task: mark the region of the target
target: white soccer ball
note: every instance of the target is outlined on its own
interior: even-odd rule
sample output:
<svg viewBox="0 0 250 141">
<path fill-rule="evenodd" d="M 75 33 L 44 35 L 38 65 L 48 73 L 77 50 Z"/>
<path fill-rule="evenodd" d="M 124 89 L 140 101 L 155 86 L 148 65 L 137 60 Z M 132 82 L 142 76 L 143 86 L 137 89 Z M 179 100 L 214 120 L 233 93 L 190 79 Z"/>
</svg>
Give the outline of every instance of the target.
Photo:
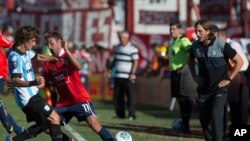
<svg viewBox="0 0 250 141">
<path fill-rule="evenodd" d="M 128 132 L 124 131 L 120 131 L 116 133 L 115 137 L 116 141 L 132 141 L 132 137 L 131 136 Z"/>
</svg>

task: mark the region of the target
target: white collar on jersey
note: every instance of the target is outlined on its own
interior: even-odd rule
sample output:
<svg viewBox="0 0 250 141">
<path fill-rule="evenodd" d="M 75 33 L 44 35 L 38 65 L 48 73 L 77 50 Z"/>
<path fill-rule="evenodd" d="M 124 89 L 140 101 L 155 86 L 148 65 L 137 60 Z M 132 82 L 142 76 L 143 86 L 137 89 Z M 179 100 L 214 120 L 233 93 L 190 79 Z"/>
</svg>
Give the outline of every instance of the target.
<svg viewBox="0 0 250 141">
<path fill-rule="evenodd" d="M 59 58 L 61 56 L 65 53 L 65 51 L 62 47 L 60 51 L 59 52 L 59 56 L 58 54 Z"/>
</svg>

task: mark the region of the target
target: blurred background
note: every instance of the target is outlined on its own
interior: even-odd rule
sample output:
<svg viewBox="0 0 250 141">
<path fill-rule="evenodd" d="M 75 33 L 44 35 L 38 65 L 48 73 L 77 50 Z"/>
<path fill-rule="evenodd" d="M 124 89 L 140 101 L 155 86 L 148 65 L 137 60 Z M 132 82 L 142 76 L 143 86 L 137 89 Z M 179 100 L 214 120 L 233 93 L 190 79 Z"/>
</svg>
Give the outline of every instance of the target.
<svg viewBox="0 0 250 141">
<path fill-rule="evenodd" d="M 41 33 L 51 30 L 57 30 L 62 34 L 64 39 L 70 41 L 72 49 L 80 52 L 85 51 L 85 55 L 81 52 L 79 56 L 87 64 L 82 73 L 89 76 L 89 86 L 88 90 L 93 98 L 108 101 L 112 100 L 112 93 L 113 83 L 108 75 L 106 66 L 110 57 L 113 46 L 119 43 L 117 32 L 123 30 L 127 30 L 131 35 L 131 41 L 139 50 L 139 68 L 137 72 L 138 80 L 136 83 L 137 93 L 137 100 L 139 104 L 153 105 L 158 106 L 168 107 L 170 101 L 169 74 L 167 65 L 160 65 L 156 61 L 165 56 L 170 38 L 169 31 L 169 24 L 172 19 L 176 18 L 180 20 L 184 29 L 183 34 L 192 40 L 196 40 L 193 25 L 199 18 L 207 18 L 219 27 L 225 29 L 230 36 L 240 42 L 248 55 L 247 46 L 250 42 L 249 38 L 250 0 L 0 0 L 0 32 L 11 40 L 13 40 L 13 33 L 17 27 L 25 25 L 34 25 L 38 27 Z M 47 54 L 42 37 L 36 49 L 36 50 Z M 41 72 L 40 64 L 34 64 L 37 73 Z"/>
</svg>

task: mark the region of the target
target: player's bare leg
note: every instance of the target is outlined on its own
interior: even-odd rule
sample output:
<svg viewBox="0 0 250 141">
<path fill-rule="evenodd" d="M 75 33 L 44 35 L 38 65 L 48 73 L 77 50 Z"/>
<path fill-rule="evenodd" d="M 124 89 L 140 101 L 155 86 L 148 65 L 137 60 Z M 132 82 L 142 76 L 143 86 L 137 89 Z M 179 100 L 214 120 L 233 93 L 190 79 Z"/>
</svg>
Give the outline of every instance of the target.
<svg viewBox="0 0 250 141">
<path fill-rule="evenodd" d="M 112 136 L 108 130 L 106 128 L 102 127 L 102 126 L 96 116 L 92 115 L 91 115 L 87 117 L 87 122 L 90 128 L 95 132 L 101 137 L 103 141 L 114 141 L 113 137 Z"/>
</svg>

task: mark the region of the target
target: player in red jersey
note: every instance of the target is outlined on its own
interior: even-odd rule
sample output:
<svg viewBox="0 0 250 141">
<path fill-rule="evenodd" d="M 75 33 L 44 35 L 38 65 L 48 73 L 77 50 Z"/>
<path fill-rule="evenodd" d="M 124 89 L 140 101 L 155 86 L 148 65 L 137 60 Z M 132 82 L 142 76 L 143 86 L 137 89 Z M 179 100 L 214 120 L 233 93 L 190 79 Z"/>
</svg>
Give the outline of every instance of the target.
<svg viewBox="0 0 250 141">
<path fill-rule="evenodd" d="M 55 86 L 57 90 L 59 95 L 59 99 L 56 105 L 55 109 L 60 116 L 61 120 L 61 124 L 64 125 L 69 122 L 72 117 L 76 117 L 79 122 L 86 120 L 90 128 L 94 131 L 101 137 L 103 141 L 112 141 L 114 140 L 112 136 L 108 130 L 102 126 L 95 115 L 95 112 L 89 95 L 82 84 L 80 80 L 80 75 L 79 70 L 81 69 L 81 65 L 77 59 L 75 54 L 70 51 L 68 47 L 68 43 L 63 41 L 63 39 L 58 32 L 47 32 L 44 36 L 46 44 L 47 44 L 53 56 L 60 58 L 60 60 L 51 62 L 45 62 L 44 67 L 44 72 L 43 72 L 46 82 L 52 82 L 54 86 Z"/>
</svg>

